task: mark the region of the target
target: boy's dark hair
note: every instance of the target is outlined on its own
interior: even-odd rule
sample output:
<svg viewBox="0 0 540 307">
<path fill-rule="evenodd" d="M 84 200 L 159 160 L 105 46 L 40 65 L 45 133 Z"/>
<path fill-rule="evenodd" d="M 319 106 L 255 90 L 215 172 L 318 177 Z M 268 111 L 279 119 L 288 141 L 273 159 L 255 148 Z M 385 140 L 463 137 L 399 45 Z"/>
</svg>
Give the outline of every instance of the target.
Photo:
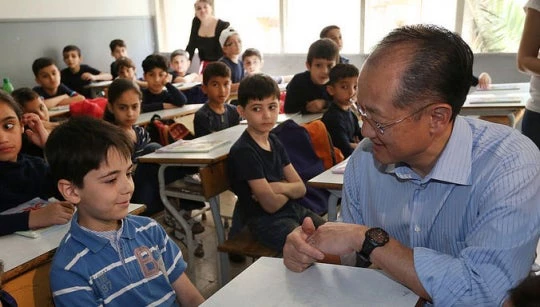
<svg viewBox="0 0 540 307">
<path fill-rule="evenodd" d="M 323 38 L 316 41 L 310 45 L 307 56 L 307 61 L 310 66 L 313 60 L 314 59 L 319 59 L 334 60 L 337 64 L 339 57 L 339 47 L 332 40 L 327 38 Z"/>
<path fill-rule="evenodd" d="M 279 100 L 280 94 L 280 90 L 277 84 L 273 78 L 265 74 L 255 74 L 250 76 L 245 77 L 240 83 L 238 89 L 238 105 L 239 105 L 245 108 L 249 100 L 262 100 L 268 97 L 274 97 Z"/>
<path fill-rule="evenodd" d="M 75 45 L 68 45 L 63 48 L 62 54 L 72 51 L 76 51 L 79 57 L 81 56 L 81 52 L 80 48 Z"/>
<path fill-rule="evenodd" d="M 509 291 L 511 301 L 513 306 L 520 307 L 531 307 L 540 306 L 540 276 L 529 276 L 519 283 L 519 285 Z"/>
<path fill-rule="evenodd" d="M 108 103 L 112 105 L 116 103 L 120 96 L 124 93 L 129 90 L 133 90 L 139 94 L 139 98 L 142 98 L 142 93 L 139 86 L 134 81 L 122 78 L 118 78 L 111 83 L 108 88 Z M 113 113 L 106 108 L 103 115 L 103 119 L 106 121 L 114 124 L 116 121 Z"/>
<path fill-rule="evenodd" d="M 207 65 L 203 72 L 203 85 L 207 85 L 211 78 L 214 77 L 226 77 L 231 78 L 231 71 L 230 69 L 225 63 L 221 62 L 212 62 Z"/>
<path fill-rule="evenodd" d="M 34 61 L 32 65 L 32 70 L 36 78 L 38 75 L 40 70 L 44 68 L 49 66 L 54 65 L 56 66 L 56 62 L 51 58 L 46 57 L 42 57 L 35 60 Z"/>
<path fill-rule="evenodd" d="M 150 72 L 151 70 L 155 68 L 159 68 L 165 71 L 166 73 L 168 70 L 168 62 L 165 56 L 158 54 L 152 54 L 148 56 L 143 60 L 142 65 L 144 73 Z"/>
<path fill-rule="evenodd" d="M 83 180 L 87 173 L 94 169 L 98 169 L 102 162 L 107 162 L 108 153 L 111 148 L 116 149 L 120 155 L 130 161 L 134 145 L 127 134 L 120 128 L 102 120 L 86 116 L 78 116 L 71 118 L 53 130 L 48 139 L 44 150 L 46 159 L 50 167 L 51 173 L 55 181 L 62 179 L 68 180 L 78 187 L 83 189 Z"/>
<path fill-rule="evenodd" d="M 0 89 L 0 104 L 5 104 L 11 109 L 15 112 L 19 120 L 21 120 L 23 113 L 23 112 L 19 104 L 15 102 L 15 101 L 12 96 L 11 96 L 6 92 Z"/>
<path fill-rule="evenodd" d="M 15 90 L 11 93 L 11 95 L 18 104 L 23 108 L 29 102 L 34 100 L 40 96 L 34 91 L 30 88 L 26 87 L 22 87 Z"/>
<path fill-rule="evenodd" d="M 357 67 L 351 64 L 345 64 L 339 63 L 330 70 L 329 75 L 329 80 L 328 84 L 331 85 L 336 83 L 345 78 L 354 77 L 358 77 L 359 75 L 359 71 Z"/>
<path fill-rule="evenodd" d="M 116 64 L 118 70 L 118 72 L 121 68 L 126 67 L 136 68 L 135 64 L 130 58 L 126 57 L 122 57 L 115 61 L 115 65 Z"/>
<path fill-rule="evenodd" d="M 341 29 L 336 25 L 330 25 L 323 28 L 320 33 L 320 39 L 325 38 L 327 37 L 329 32 L 336 29 L 339 30 Z"/>
<path fill-rule="evenodd" d="M 170 56 L 170 61 L 171 61 L 177 56 L 185 56 L 188 60 L 190 56 L 189 52 L 182 49 L 177 49 L 172 52 Z"/>
<path fill-rule="evenodd" d="M 251 56 L 257 56 L 262 62 L 262 55 L 260 51 L 258 49 L 254 48 L 249 48 L 245 50 L 241 57 L 243 62 L 245 58 Z"/>
<path fill-rule="evenodd" d="M 111 52 L 115 52 L 113 51 L 118 47 L 123 47 L 127 48 L 127 46 L 125 42 L 121 39 L 115 39 L 111 41 L 109 45 Z"/>
</svg>

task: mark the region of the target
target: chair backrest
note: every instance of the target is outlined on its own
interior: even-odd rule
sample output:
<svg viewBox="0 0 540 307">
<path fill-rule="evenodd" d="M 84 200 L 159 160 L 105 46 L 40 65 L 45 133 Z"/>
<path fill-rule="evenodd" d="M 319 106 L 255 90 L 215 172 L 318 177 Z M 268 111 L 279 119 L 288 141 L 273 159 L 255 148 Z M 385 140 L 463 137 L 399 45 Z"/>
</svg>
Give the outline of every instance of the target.
<svg viewBox="0 0 540 307">
<path fill-rule="evenodd" d="M 305 183 L 315 176 L 323 172 L 324 168 L 322 161 L 316 154 L 313 148 L 310 136 L 305 128 L 297 124 L 292 120 L 287 120 L 275 127 L 272 131 L 279 138 L 285 149 L 293 166 Z M 306 184 L 306 195 L 301 199 L 297 200 L 298 203 L 318 214 L 326 212 L 328 208 L 328 191 L 324 189 L 320 189 L 312 187 Z"/>
<path fill-rule="evenodd" d="M 336 147 L 334 147 L 329 133 L 328 132 L 324 123 L 320 120 L 316 120 L 311 122 L 303 124 L 310 136 L 313 147 L 317 156 L 322 160 L 325 170 L 340 162 L 344 160 L 344 157 L 341 151 Z"/>
</svg>

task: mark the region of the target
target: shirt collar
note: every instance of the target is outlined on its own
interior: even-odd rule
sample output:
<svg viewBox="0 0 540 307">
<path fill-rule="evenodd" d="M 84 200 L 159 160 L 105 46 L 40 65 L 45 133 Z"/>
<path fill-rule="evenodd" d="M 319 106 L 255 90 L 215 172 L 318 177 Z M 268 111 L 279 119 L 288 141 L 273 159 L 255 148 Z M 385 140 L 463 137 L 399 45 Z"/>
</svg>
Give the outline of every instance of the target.
<svg viewBox="0 0 540 307">
<path fill-rule="evenodd" d="M 71 230 L 70 230 L 72 238 L 84 245 L 94 253 L 98 252 L 108 244 L 109 240 L 84 230 L 78 223 L 78 212 L 76 212 L 73 217 L 71 223 Z M 123 218 L 122 223 L 123 227 L 121 235 L 122 238 L 133 239 L 135 235 L 135 230 L 129 222 L 127 218 Z"/>
<path fill-rule="evenodd" d="M 435 180 L 462 185 L 471 185 L 472 159 L 472 132 L 466 121 L 461 116 L 457 116 L 454 122 L 452 133 L 444 149 L 430 173 L 426 176 L 423 179 L 404 163 L 399 163 L 387 165 L 385 171 L 388 173 L 395 173 L 398 178 L 405 179 L 416 179 L 424 183 L 431 180 Z"/>
</svg>

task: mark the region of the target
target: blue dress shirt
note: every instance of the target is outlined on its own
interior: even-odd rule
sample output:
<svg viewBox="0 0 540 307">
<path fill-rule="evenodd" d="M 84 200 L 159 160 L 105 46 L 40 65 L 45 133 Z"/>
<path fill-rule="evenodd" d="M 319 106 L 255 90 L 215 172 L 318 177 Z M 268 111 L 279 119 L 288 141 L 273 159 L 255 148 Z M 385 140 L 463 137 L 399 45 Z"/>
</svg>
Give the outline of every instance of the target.
<svg viewBox="0 0 540 307">
<path fill-rule="evenodd" d="M 352 155 L 348 163 L 344 177 L 342 214 L 344 222 L 383 227 L 393 238 L 413 249 L 414 267 L 420 281 L 437 306 L 500 306 L 507 295 L 507 291 L 528 274 L 535 257 L 535 251 L 540 233 L 540 153 L 533 143 L 518 131 L 505 126 L 485 122 L 480 120 L 457 116 L 450 139 L 430 173 L 422 178 L 405 164 L 382 165 L 373 158 L 371 141 L 365 138 Z"/>
</svg>

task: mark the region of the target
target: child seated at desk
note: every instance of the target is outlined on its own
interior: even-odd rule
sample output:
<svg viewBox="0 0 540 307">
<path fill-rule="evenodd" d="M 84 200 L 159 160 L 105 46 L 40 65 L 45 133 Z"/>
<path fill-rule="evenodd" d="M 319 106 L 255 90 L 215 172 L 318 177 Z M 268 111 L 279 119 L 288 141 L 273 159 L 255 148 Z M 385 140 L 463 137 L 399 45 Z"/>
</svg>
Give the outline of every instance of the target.
<svg viewBox="0 0 540 307">
<path fill-rule="evenodd" d="M 336 65 L 339 58 L 339 47 L 331 40 L 326 38 L 320 39 L 311 44 L 308 51 L 306 63 L 307 70 L 294 76 L 287 86 L 287 93 L 284 108 L 285 113 L 295 113 L 299 112 L 306 113 L 315 113 L 324 112 L 329 106 L 331 99 L 326 90 L 325 86 L 328 81 L 329 70 Z"/>
<path fill-rule="evenodd" d="M 60 123 L 56 122 L 51 122 L 48 110 L 41 96 L 40 96 L 33 90 L 27 87 L 22 87 L 24 88 L 19 88 L 10 93 L 17 103 L 21 106 L 23 113 L 33 113 L 38 115 L 44 127 L 50 132 Z"/>
<path fill-rule="evenodd" d="M 263 73 L 262 69 L 264 65 L 264 62 L 262 54 L 258 49 L 254 48 L 248 48 L 243 52 L 242 56 L 242 60 L 244 67 L 246 76 L 252 75 L 258 73 Z M 284 84 L 288 83 L 292 79 L 293 75 L 286 75 L 282 76 L 271 76 L 278 84 Z"/>
<path fill-rule="evenodd" d="M 233 126 L 238 125 L 240 121 L 240 117 L 235 106 L 227 103 L 230 94 L 231 86 L 231 72 L 228 66 L 221 62 L 213 62 L 208 64 L 203 73 L 203 81 L 202 90 L 208 97 L 208 101 L 195 113 L 194 120 L 195 137 L 200 137 Z"/>
<path fill-rule="evenodd" d="M 195 73 L 187 73 L 191 63 L 189 59 L 189 52 L 179 49 L 172 52 L 170 58 L 171 73 L 173 77 L 173 83 L 194 83 L 202 81 L 202 75 Z M 203 103 L 207 101 L 207 97 L 202 91 L 201 85 L 199 84 L 187 89 L 182 90 L 187 99 L 188 103 L 192 104 L 195 103 Z"/>
<path fill-rule="evenodd" d="M 362 138 L 358 117 L 351 111 L 351 106 L 356 99 L 357 87 L 357 81 L 359 74 L 358 68 L 351 64 L 338 64 L 330 71 L 327 89 L 328 93 L 334 98 L 328 109 L 322 117 L 322 121 L 325 125 L 331 137 L 333 145 L 340 149 L 345 158 L 350 156 Z"/>
<path fill-rule="evenodd" d="M 109 44 L 110 52 L 111 50 L 111 55 L 115 60 L 110 65 L 110 72 L 113 78 L 114 79 L 115 79 L 119 76 L 118 73 L 118 69 L 117 62 L 115 62 L 121 58 L 128 57 L 127 48 L 127 46 L 124 40 L 120 39 L 113 39 Z"/>
<path fill-rule="evenodd" d="M 168 72 L 168 65 L 167 60 L 164 56 L 157 54 L 153 54 L 146 57 L 142 64 L 144 74 L 144 78 L 148 85 L 148 88 L 142 90 L 143 94 L 142 105 L 142 112 L 148 112 L 179 107 L 180 107 L 186 104 L 187 100 L 186 96 L 172 84 L 172 76 Z"/>
<path fill-rule="evenodd" d="M 160 198 L 158 176 L 159 165 L 151 163 L 136 163 L 139 157 L 153 152 L 162 146 L 159 143 L 151 142 L 149 134 L 144 128 L 136 124 L 138 118 L 140 114 L 140 101 L 142 94 L 138 86 L 132 80 L 122 79 L 116 79 L 109 87 L 107 108 L 104 114 L 104 119 L 109 122 L 118 126 L 127 134 L 134 144 L 134 149 L 132 157 L 133 163 L 137 164 L 137 169 L 133 177 L 135 188 L 132 198 L 132 202 L 145 204 L 147 208 L 143 214 L 151 216 L 163 210 L 164 206 Z M 169 183 L 177 179 L 181 178 L 188 173 L 194 173 L 197 169 L 183 168 L 168 168 L 165 174 L 165 182 Z M 182 205 L 198 208 L 203 207 L 204 203 L 187 200 L 182 200 Z M 198 222 L 192 225 L 192 230 L 195 235 L 204 231 L 204 227 Z"/>
<path fill-rule="evenodd" d="M 326 38 L 330 39 L 335 42 L 338 47 L 340 52 L 341 52 L 343 45 L 343 41 L 342 37 L 341 30 L 337 25 L 330 25 L 323 28 L 320 33 L 320 37 L 321 39 Z M 339 57 L 339 62 L 337 63 L 347 64 L 349 63 L 349 59 L 345 57 L 340 54 Z"/>
<path fill-rule="evenodd" d="M 65 85 L 61 83 L 60 71 L 58 69 L 53 59 L 49 58 L 37 58 L 32 65 L 32 70 L 35 76 L 35 81 L 40 85 L 33 88 L 44 100 L 45 105 L 50 109 L 58 105 L 68 105 L 74 102 L 85 100 L 85 96 L 81 95 L 75 91 L 69 88 Z"/>
<path fill-rule="evenodd" d="M 0 212 L 13 208 L 34 198 L 39 197 L 46 200 L 52 197 L 60 198 L 55 184 L 50 175 L 49 169 L 44 159 L 20 153 L 23 133 L 32 141 L 41 147 L 45 144 L 48 134 L 37 115 L 32 113 L 23 114 L 21 109 L 8 94 L 0 90 L 0 120 L 2 124 L 0 130 Z M 39 209 L 6 215 L 0 214 L 0 236 L 20 231 L 45 227 L 58 224 L 65 224 L 70 220 L 74 210 L 72 204 L 62 201 L 50 203 L 46 206 Z"/>
<path fill-rule="evenodd" d="M 134 168 L 131 158 L 133 153 L 133 142 L 122 129 L 104 121 L 88 117 L 73 117 L 55 129 L 49 137 L 45 150 L 52 174 L 62 195 L 77 206 L 77 212 L 73 217 L 70 228 L 58 247 L 51 266 L 50 283 L 55 306 L 94 306 L 103 305 L 126 306 L 173 306 L 179 303 L 183 306 L 198 306 L 204 299 L 185 274 L 186 265 L 179 247 L 168 236 L 159 223 L 147 217 L 128 215 L 128 209 L 134 188 L 132 176 Z"/>
<path fill-rule="evenodd" d="M 237 92 L 239 83 L 244 77 L 245 73 L 243 63 L 240 57 L 242 50 L 242 42 L 240 37 L 237 31 L 233 27 L 228 27 L 221 32 L 219 39 L 220 44 L 222 48 L 223 56 L 218 60 L 224 63 L 230 68 L 231 72 L 231 82 L 232 80 L 231 89 L 232 92 Z"/>
<path fill-rule="evenodd" d="M 68 66 L 61 71 L 61 79 L 63 83 L 70 88 L 82 94 L 87 97 L 91 97 L 91 91 L 87 86 L 94 81 L 105 81 L 112 80 L 112 75 L 108 73 L 100 71 L 88 65 L 81 64 L 82 62 L 82 57 L 80 48 L 74 45 L 68 45 L 63 48 L 62 52 L 64 63 Z"/>
<path fill-rule="evenodd" d="M 228 156 L 228 170 L 232 189 L 239 199 L 235 213 L 241 215 L 232 219 L 247 224 L 251 232 L 259 242 L 278 251 L 282 250 L 287 235 L 303 222 L 305 217 L 311 217 L 317 227 L 326 221 L 318 215 L 297 203 L 295 199 L 303 197 L 306 192 L 306 188 L 302 180 L 290 162 L 284 147 L 276 136 L 270 133 L 276 123 L 278 115 L 280 90 L 274 80 L 269 75 L 258 74 L 247 77 L 241 81 L 238 94 L 239 105 L 238 110 L 247 121 L 247 128 L 232 147 Z"/>
<path fill-rule="evenodd" d="M 127 79 L 136 82 L 139 87 L 144 88 L 148 88 L 148 83 L 141 78 L 137 78 L 136 71 L 136 67 L 134 62 L 130 58 L 126 57 L 122 57 L 115 61 L 115 66 L 117 69 L 117 74 L 118 78 Z"/>
<path fill-rule="evenodd" d="M 171 73 L 173 77 L 173 83 L 187 83 L 202 82 L 202 76 L 197 73 L 187 73 L 192 61 L 189 60 L 189 54 L 186 50 L 178 49 L 171 53 L 170 58 Z"/>
</svg>

